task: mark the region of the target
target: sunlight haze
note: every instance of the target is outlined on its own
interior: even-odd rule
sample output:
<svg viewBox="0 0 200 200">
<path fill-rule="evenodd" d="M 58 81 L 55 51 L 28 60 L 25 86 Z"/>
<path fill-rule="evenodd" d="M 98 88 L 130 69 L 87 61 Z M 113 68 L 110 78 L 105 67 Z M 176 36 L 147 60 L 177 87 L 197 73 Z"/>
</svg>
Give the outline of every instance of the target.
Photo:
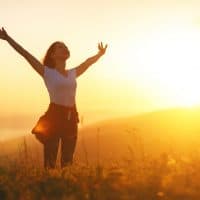
<svg viewBox="0 0 200 200">
<path fill-rule="evenodd" d="M 0 23 L 15 40 L 41 61 L 51 43 L 58 40 L 66 43 L 72 55 L 67 64 L 69 68 L 76 66 L 97 52 L 97 43 L 101 41 L 109 44 L 106 54 L 83 75 L 78 79 L 77 102 L 80 114 L 86 122 L 96 119 L 102 119 L 124 115 L 132 115 L 142 112 L 172 107 L 196 106 L 200 104 L 200 94 L 199 90 L 200 84 L 200 61 L 199 57 L 200 47 L 200 18 L 199 11 L 200 1 L 166 1 L 146 0 L 142 1 L 136 0 L 118 0 L 102 1 L 96 0 L 76 1 L 46 1 L 32 0 L 28 1 L 18 0 L 13 1 L 9 0 L 1 2 Z M 42 80 L 23 58 L 19 55 L 4 41 L 0 41 L 1 61 L 0 59 L 1 73 L 0 85 L 1 95 L 1 105 L 0 109 L 1 115 L 13 115 L 24 114 L 37 116 L 45 111 L 49 102 L 46 89 Z"/>
</svg>

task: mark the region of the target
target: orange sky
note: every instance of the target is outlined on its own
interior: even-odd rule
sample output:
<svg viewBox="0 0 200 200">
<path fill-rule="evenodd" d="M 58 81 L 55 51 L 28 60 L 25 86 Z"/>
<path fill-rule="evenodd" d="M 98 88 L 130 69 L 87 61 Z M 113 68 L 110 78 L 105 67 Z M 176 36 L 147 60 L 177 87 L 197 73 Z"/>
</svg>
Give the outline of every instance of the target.
<svg viewBox="0 0 200 200">
<path fill-rule="evenodd" d="M 174 106 L 198 105 L 200 103 L 199 80 L 200 72 L 199 68 L 200 64 L 199 54 L 200 50 L 200 16 L 199 12 L 200 2 L 191 0 L 179 1 L 146 0 L 142 1 L 138 0 L 97 0 L 73 1 L 59 0 L 55 1 L 23 0 L 8 0 L 1 3 L 0 16 L 0 26 L 4 26 L 12 37 L 39 59 L 43 57 L 48 46 L 56 40 L 62 40 L 67 44 L 71 52 L 71 57 L 68 64 L 69 68 L 74 67 L 97 52 L 97 42 L 102 41 L 109 45 L 106 55 L 83 75 L 78 80 L 77 102 L 80 114 L 85 116 L 86 121 L 91 119 L 130 114 Z M 1 104 L 0 109 L 0 114 L 31 114 L 36 115 L 40 114 L 45 110 L 48 103 L 48 96 L 42 80 L 16 52 L 5 42 L 0 41 L 0 64 L 1 68 L 0 89 Z"/>
</svg>

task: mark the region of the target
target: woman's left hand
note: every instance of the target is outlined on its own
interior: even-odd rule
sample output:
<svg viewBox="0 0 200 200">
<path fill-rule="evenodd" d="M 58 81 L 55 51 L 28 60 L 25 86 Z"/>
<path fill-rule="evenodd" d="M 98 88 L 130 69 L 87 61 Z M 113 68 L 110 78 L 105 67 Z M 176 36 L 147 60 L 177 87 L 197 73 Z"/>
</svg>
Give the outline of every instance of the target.
<svg viewBox="0 0 200 200">
<path fill-rule="evenodd" d="M 104 55 L 106 51 L 107 47 L 107 44 L 104 46 L 102 42 L 98 44 L 98 50 L 99 50 L 98 54 L 100 55 Z"/>
<path fill-rule="evenodd" d="M 8 35 L 4 28 L 2 27 L 0 30 L 0 39 L 6 40 L 8 36 Z"/>
</svg>

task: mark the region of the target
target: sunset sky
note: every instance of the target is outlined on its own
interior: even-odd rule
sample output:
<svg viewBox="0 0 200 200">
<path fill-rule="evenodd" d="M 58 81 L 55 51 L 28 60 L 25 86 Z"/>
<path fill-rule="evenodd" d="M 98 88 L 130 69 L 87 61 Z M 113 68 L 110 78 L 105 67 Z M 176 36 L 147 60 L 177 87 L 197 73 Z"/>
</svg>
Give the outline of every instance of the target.
<svg viewBox="0 0 200 200">
<path fill-rule="evenodd" d="M 76 66 L 97 52 L 97 43 L 101 41 L 108 44 L 108 48 L 106 54 L 84 74 L 78 78 L 77 103 L 80 114 L 84 116 L 86 120 L 123 115 L 130 115 L 142 112 L 177 106 L 196 106 L 200 105 L 200 18 L 199 10 L 200 6 L 200 1 L 196 0 L 82 0 L 60 0 L 54 1 L 48 0 L 2 0 L 0 11 L 0 26 L 3 26 L 12 37 L 41 61 L 50 44 L 57 40 L 65 42 L 71 52 L 71 57 L 66 65 L 70 68 Z M 0 96 L 1 100 L 0 107 L 0 115 L 15 115 L 20 114 L 37 115 L 44 112 L 49 102 L 48 95 L 43 82 L 39 76 L 20 55 L 15 52 L 5 41 L 0 41 Z"/>
</svg>

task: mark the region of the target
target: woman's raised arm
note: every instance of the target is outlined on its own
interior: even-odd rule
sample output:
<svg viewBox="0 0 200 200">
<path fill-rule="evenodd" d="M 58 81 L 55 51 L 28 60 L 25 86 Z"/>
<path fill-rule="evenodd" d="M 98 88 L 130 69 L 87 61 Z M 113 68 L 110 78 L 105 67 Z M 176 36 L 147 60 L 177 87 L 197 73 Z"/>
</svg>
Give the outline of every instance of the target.
<svg viewBox="0 0 200 200">
<path fill-rule="evenodd" d="M 12 38 L 8 35 L 4 28 L 3 28 L 1 29 L 0 30 L 0 39 L 6 40 L 18 53 L 24 57 L 33 68 L 34 69 L 42 76 L 43 76 L 44 72 L 44 67 L 40 61 L 38 60 L 26 50 L 20 45 Z"/>
<path fill-rule="evenodd" d="M 98 44 L 98 53 L 95 55 L 91 57 L 86 60 L 81 64 L 75 68 L 76 70 L 76 74 L 77 78 L 79 76 L 87 70 L 90 66 L 96 62 L 97 62 L 97 61 L 101 56 L 105 54 L 107 47 L 107 45 L 104 46 L 102 42 Z"/>
</svg>

